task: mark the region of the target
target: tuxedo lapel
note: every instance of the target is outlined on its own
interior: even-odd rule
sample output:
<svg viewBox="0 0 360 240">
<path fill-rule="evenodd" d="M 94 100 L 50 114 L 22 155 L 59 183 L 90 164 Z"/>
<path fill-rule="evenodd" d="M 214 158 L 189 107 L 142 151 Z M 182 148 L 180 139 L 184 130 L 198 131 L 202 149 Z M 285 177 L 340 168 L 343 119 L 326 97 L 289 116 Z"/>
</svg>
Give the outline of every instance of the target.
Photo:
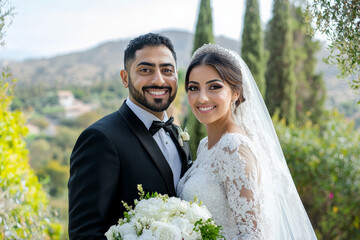
<svg viewBox="0 0 360 240">
<path fill-rule="evenodd" d="M 173 182 L 173 174 L 171 169 L 164 156 L 161 151 L 156 142 L 150 133 L 146 128 L 142 122 L 130 109 L 124 102 L 118 111 L 124 120 L 132 131 L 133 132 L 149 154 L 159 170 L 167 186 L 170 195 L 176 196 L 176 194 Z"/>
<path fill-rule="evenodd" d="M 181 176 L 181 178 L 186 171 L 191 165 L 192 161 L 191 162 L 190 149 L 187 142 L 183 142 L 182 146 L 180 145 L 179 140 L 180 139 L 178 125 L 177 127 L 174 123 L 170 134 L 175 144 L 177 149 L 180 156 L 181 161 L 182 165 Z"/>
</svg>

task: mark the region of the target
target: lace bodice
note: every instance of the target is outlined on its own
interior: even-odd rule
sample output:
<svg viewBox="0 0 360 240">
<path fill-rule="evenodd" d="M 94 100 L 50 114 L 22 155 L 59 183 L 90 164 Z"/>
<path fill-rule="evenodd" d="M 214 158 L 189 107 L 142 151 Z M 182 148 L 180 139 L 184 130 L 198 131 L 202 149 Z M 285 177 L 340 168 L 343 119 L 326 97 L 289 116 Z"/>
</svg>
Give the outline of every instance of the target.
<svg viewBox="0 0 360 240">
<path fill-rule="evenodd" d="M 223 232 L 226 239 L 262 239 L 263 233 L 262 228 L 263 225 L 261 216 L 259 183 L 261 178 L 261 171 L 259 168 L 251 140 L 247 137 L 239 133 L 226 133 L 221 138 L 209 151 L 208 146 L 207 137 L 202 140 L 199 145 L 197 155 L 197 159 L 180 181 L 177 188 L 178 196 L 189 201 L 193 201 L 195 196 L 206 205 L 216 223 L 223 226 Z"/>
</svg>

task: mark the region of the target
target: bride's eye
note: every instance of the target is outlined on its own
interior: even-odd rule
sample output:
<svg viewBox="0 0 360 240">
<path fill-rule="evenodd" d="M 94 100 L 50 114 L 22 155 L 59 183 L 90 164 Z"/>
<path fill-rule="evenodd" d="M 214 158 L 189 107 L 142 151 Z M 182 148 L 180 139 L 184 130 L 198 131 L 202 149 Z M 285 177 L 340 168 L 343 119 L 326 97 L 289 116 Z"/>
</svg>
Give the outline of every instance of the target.
<svg viewBox="0 0 360 240">
<path fill-rule="evenodd" d="M 215 84 L 210 86 L 210 90 L 215 90 L 220 89 L 223 87 L 221 85 Z"/>
<path fill-rule="evenodd" d="M 196 86 L 191 85 L 189 86 L 188 87 L 188 91 L 192 91 L 191 92 L 199 90 L 198 89 L 198 87 Z"/>
</svg>

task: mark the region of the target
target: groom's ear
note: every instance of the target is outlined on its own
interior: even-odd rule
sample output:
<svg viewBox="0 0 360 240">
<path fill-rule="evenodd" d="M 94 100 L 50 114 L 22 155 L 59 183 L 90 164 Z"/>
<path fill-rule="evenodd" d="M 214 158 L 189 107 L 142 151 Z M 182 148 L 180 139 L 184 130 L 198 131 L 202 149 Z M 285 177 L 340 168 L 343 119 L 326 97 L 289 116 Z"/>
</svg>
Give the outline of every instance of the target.
<svg viewBox="0 0 360 240">
<path fill-rule="evenodd" d="M 128 72 L 124 69 L 120 71 L 120 75 L 122 79 L 123 84 L 125 88 L 128 88 L 128 83 L 129 79 Z"/>
</svg>

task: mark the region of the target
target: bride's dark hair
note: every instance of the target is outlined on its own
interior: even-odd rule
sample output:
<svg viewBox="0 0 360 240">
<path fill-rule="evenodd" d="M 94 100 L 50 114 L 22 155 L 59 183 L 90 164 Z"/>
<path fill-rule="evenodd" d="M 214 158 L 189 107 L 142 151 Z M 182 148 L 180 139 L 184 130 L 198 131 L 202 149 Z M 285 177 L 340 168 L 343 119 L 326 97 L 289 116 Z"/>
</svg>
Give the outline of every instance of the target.
<svg viewBox="0 0 360 240">
<path fill-rule="evenodd" d="M 240 67 L 229 60 L 229 56 L 226 56 L 216 52 L 208 52 L 204 51 L 194 57 L 190 63 L 186 73 L 185 82 L 185 87 L 186 93 L 188 90 L 189 80 L 189 76 L 193 68 L 202 65 L 207 65 L 213 67 L 217 71 L 220 76 L 231 88 L 233 92 L 239 92 L 239 98 L 235 102 L 236 106 L 240 106 L 239 105 L 246 100 L 245 99 L 243 94 L 243 90 L 242 73 Z"/>
</svg>

